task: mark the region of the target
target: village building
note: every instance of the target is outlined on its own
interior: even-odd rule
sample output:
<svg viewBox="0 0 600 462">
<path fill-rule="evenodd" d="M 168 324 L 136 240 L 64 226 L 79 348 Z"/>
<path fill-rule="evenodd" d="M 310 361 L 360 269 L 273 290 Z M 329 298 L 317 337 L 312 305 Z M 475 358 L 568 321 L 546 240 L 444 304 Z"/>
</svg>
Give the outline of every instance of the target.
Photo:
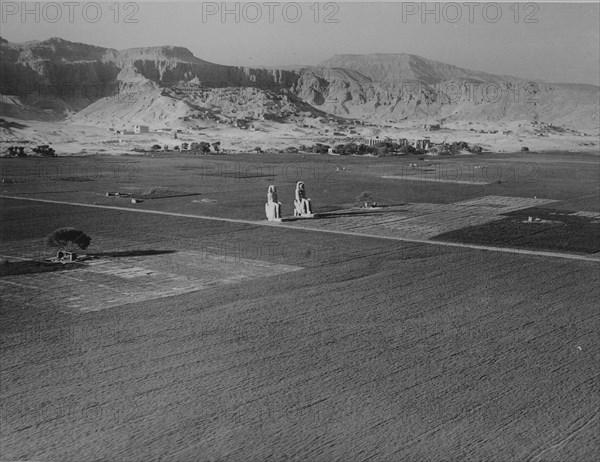
<svg viewBox="0 0 600 462">
<path fill-rule="evenodd" d="M 149 126 L 143 125 L 134 125 L 133 130 L 134 133 L 137 134 L 149 133 Z"/>
</svg>

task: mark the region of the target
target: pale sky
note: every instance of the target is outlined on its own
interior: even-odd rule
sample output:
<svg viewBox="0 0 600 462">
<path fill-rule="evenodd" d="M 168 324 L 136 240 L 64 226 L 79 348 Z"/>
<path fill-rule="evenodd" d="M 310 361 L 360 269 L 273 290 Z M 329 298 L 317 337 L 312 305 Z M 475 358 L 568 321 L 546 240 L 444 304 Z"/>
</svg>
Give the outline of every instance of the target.
<svg viewBox="0 0 600 462">
<path fill-rule="evenodd" d="M 118 49 L 147 46 L 172 45 L 187 47 L 199 58 L 215 63 L 246 66 L 313 65 L 336 54 L 409 53 L 470 69 L 552 82 L 587 83 L 600 85 L 600 9 L 598 3 L 502 3 L 498 2 L 462 3 L 431 3 L 426 7 L 433 12 L 423 16 L 422 2 L 385 2 L 319 3 L 317 9 L 314 2 L 284 2 L 228 3 L 225 7 L 232 12 L 222 18 L 223 3 L 219 2 L 145 2 L 99 3 L 101 16 L 92 2 L 41 4 L 28 4 L 29 14 L 24 10 L 21 2 L 2 2 L 1 36 L 13 42 L 45 39 L 56 36 L 69 40 Z"/>
</svg>

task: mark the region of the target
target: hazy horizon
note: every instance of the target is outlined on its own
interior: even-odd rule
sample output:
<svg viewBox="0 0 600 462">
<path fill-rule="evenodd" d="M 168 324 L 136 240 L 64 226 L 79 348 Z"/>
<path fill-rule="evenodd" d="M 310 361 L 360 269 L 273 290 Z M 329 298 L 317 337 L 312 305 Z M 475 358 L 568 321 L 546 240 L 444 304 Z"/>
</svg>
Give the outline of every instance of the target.
<svg viewBox="0 0 600 462">
<path fill-rule="evenodd" d="M 410 54 L 472 70 L 549 82 L 600 85 L 600 11 L 598 3 L 529 3 L 525 4 L 505 3 L 431 3 L 421 12 L 421 2 L 387 3 L 320 3 L 317 9 L 314 3 L 229 3 L 222 12 L 220 2 L 189 3 L 142 2 L 123 4 L 101 3 L 101 11 L 69 11 L 64 3 L 61 12 L 49 4 L 27 4 L 22 12 L 20 3 L 4 2 L 2 8 L 2 38 L 16 43 L 60 37 L 66 40 L 121 50 L 131 48 L 171 45 L 185 47 L 200 59 L 219 64 L 255 67 L 313 66 L 335 55 L 348 54 Z M 483 5 L 493 5 L 484 12 Z"/>
</svg>

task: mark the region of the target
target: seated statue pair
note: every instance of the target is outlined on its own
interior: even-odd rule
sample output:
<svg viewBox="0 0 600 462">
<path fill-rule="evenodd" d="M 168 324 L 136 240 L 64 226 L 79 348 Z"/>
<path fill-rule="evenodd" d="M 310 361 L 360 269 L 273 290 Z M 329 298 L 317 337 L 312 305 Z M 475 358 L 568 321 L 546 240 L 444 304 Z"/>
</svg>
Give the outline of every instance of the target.
<svg viewBox="0 0 600 462">
<path fill-rule="evenodd" d="M 306 197 L 304 183 L 300 181 L 296 185 L 294 205 L 294 216 L 303 217 L 313 217 L 312 204 L 310 199 Z M 278 200 L 276 188 L 273 184 L 268 187 L 267 202 L 265 205 L 265 211 L 268 221 L 282 221 L 281 203 Z"/>
</svg>

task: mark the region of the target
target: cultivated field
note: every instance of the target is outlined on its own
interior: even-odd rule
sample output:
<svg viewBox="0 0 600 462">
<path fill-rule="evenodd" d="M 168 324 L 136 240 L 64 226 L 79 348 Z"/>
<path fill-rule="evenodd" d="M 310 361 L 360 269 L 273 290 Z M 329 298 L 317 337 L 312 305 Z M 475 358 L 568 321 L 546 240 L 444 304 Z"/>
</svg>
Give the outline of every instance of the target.
<svg viewBox="0 0 600 462">
<path fill-rule="evenodd" d="M 546 153 L 523 156 L 507 154 L 434 160 L 255 154 L 207 157 L 104 157 L 41 159 L 2 159 L 2 236 L 3 263 L 0 355 L 2 412 L 1 460 L 305 460 L 310 461 L 353 460 L 593 461 L 600 455 L 597 333 L 600 328 L 598 157 L 591 154 Z M 59 226 L 78 226 L 93 237 L 89 260 L 70 270 L 19 274 L 9 265 L 50 255 L 43 238 Z M 321 218 L 266 225 L 263 214 L 268 184 L 277 184 L 285 216 L 291 215 L 295 181 L 303 180 Z M 369 190 L 380 208 L 357 209 L 356 196 Z M 107 198 L 106 192 L 118 192 L 124 196 Z"/>
</svg>

